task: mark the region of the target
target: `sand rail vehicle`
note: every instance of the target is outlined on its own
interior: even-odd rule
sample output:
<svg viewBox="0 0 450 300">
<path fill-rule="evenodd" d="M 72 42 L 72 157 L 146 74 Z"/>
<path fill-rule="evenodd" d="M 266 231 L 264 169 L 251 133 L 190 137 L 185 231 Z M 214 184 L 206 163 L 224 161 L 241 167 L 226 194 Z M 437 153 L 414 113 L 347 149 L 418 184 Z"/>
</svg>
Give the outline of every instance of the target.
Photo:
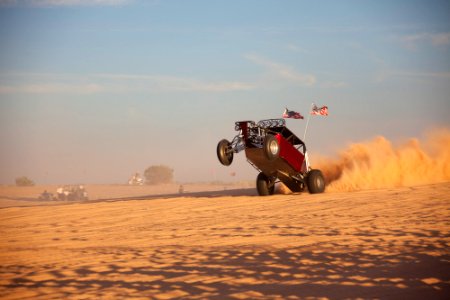
<svg viewBox="0 0 450 300">
<path fill-rule="evenodd" d="M 217 146 L 217 155 L 221 164 L 228 166 L 232 164 L 234 153 L 245 151 L 247 160 L 259 173 L 256 180 L 256 186 L 258 194 L 262 196 L 270 195 L 274 194 L 276 182 L 281 182 L 285 185 L 293 192 L 302 192 L 307 186 L 309 193 L 322 193 L 325 189 L 325 182 L 321 171 L 310 167 L 305 143 L 286 127 L 285 119 L 266 119 L 256 123 L 253 121 L 239 121 L 235 123 L 235 130 L 239 132 L 230 143 L 227 139 L 221 140 Z"/>
</svg>

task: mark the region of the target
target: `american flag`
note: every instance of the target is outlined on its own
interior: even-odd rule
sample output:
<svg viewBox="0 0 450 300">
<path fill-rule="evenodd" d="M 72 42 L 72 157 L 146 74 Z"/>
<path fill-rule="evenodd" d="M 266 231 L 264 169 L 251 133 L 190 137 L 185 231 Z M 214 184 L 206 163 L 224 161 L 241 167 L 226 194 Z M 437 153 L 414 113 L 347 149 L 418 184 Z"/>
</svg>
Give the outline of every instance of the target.
<svg viewBox="0 0 450 300">
<path fill-rule="evenodd" d="M 312 108 L 311 115 L 317 115 L 328 116 L 328 107 L 326 106 L 318 107 L 314 104 Z"/>
<path fill-rule="evenodd" d="M 300 119 L 304 119 L 304 118 L 299 112 L 291 111 L 286 108 L 285 109 L 285 110 L 282 116 L 284 118 L 289 118 Z"/>
</svg>

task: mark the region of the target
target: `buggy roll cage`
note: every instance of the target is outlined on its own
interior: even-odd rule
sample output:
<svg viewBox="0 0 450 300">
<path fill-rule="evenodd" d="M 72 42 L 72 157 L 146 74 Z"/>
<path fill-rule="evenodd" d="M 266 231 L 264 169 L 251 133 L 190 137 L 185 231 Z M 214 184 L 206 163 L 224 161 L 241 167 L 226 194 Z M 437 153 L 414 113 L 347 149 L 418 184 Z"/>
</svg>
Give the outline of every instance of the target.
<svg viewBox="0 0 450 300">
<path fill-rule="evenodd" d="M 306 147 L 305 143 L 286 127 L 286 123 L 284 119 L 265 119 L 267 120 L 262 120 L 256 123 L 253 121 L 241 121 L 235 122 L 235 130 L 240 132 L 233 138 L 230 147 L 234 153 L 238 153 L 246 148 L 262 148 L 263 146 L 265 136 L 269 134 L 275 135 L 279 134 L 296 148 L 300 152 L 304 155 L 306 155 Z"/>
</svg>

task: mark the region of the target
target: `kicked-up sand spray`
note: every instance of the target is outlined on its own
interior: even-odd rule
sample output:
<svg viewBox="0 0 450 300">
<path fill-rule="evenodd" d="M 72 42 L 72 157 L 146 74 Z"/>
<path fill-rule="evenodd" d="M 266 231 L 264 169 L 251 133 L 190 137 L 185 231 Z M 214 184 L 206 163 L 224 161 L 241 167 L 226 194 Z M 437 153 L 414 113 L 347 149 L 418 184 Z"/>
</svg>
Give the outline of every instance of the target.
<svg viewBox="0 0 450 300">
<path fill-rule="evenodd" d="M 314 167 L 322 170 L 327 183 L 327 191 L 348 191 L 418 185 L 450 181 L 450 129 L 438 129 L 428 134 L 423 143 L 415 138 L 397 146 L 384 137 L 379 136 L 367 142 L 350 144 L 346 149 L 340 151 L 337 158 L 317 158 Z"/>
</svg>

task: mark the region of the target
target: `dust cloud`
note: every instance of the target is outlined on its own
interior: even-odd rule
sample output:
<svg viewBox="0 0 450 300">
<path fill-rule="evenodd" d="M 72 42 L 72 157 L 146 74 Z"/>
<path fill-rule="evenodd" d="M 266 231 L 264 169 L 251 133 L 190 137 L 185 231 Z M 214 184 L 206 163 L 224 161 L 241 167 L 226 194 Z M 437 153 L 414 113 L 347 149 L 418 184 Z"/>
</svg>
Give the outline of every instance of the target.
<svg viewBox="0 0 450 300">
<path fill-rule="evenodd" d="M 439 129 L 427 134 L 423 142 L 415 138 L 411 139 L 404 143 L 397 145 L 384 137 L 380 136 L 366 142 L 352 144 L 340 152 L 337 158 L 316 158 L 314 168 L 321 169 L 327 182 L 327 191 L 349 191 L 419 185 L 450 181 L 450 129 Z"/>
</svg>

